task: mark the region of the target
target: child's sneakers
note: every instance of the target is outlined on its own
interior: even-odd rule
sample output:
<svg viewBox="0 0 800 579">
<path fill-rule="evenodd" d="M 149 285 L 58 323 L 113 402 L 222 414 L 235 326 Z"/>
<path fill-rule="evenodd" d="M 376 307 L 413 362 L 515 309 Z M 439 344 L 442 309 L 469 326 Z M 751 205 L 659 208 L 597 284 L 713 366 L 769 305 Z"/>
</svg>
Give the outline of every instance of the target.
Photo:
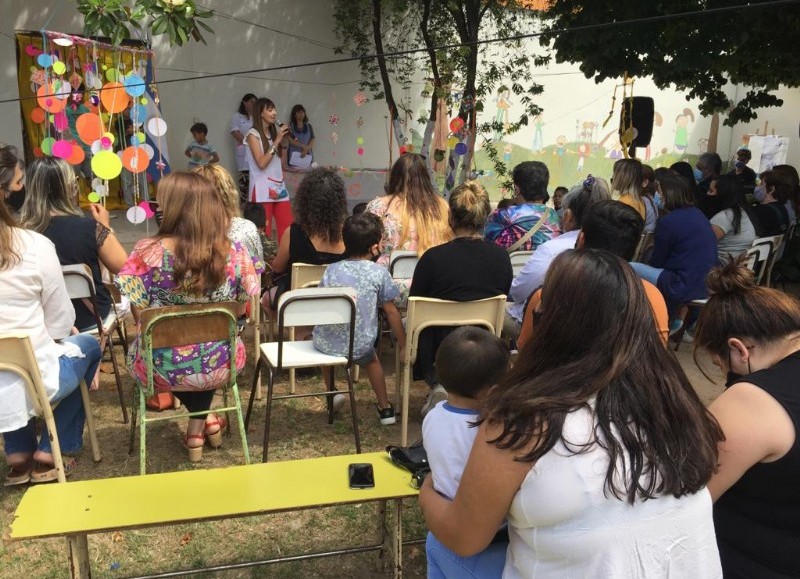
<svg viewBox="0 0 800 579">
<path fill-rule="evenodd" d="M 392 425 L 396 423 L 396 417 L 395 412 L 393 407 L 390 403 L 389 406 L 383 409 L 376 406 L 379 418 L 381 425 L 387 426 Z"/>
</svg>

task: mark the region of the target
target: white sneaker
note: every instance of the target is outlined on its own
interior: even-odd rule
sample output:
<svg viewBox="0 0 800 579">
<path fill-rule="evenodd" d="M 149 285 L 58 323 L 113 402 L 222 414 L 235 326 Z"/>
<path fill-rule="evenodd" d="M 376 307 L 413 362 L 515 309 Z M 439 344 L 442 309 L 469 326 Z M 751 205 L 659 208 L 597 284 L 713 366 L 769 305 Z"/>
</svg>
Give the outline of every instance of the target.
<svg viewBox="0 0 800 579">
<path fill-rule="evenodd" d="M 422 408 L 421 413 L 422 419 L 440 402 L 448 399 L 448 395 L 442 384 L 436 384 L 431 390 L 425 403 Z"/>
<path fill-rule="evenodd" d="M 343 394 L 337 394 L 333 396 L 332 403 L 332 408 L 334 413 L 338 413 L 344 405 L 346 401 L 346 396 Z"/>
</svg>

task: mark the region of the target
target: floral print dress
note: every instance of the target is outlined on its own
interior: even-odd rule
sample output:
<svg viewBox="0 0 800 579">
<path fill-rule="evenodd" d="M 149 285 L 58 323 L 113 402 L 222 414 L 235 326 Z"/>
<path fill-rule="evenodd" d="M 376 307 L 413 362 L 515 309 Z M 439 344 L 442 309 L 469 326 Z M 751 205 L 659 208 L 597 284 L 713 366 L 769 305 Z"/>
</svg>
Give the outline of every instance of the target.
<svg viewBox="0 0 800 579">
<path fill-rule="evenodd" d="M 227 264 L 225 282 L 213 291 L 200 295 L 189 294 L 180 288 L 174 278 L 175 256 L 159 240 L 143 239 L 137 243 L 117 276 L 116 284 L 122 294 L 128 297 L 133 305 L 139 309 L 177 305 L 229 301 L 245 303 L 260 290 L 259 279 L 248 251 L 236 242 L 232 244 Z M 224 342 L 209 342 L 154 350 L 154 386 L 157 391 L 186 391 L 216 389 L 229 381 L 230 353 Z M 140 385 L 147 385 L 146 364 L 141 355 L 140 334 L 129 349 L 128 363 L 131 373 Z M 237 370 L 242 370 L 245 362 L 245 348 L 241 339 L 237 339 L 235 362 Z"/>
</svg>

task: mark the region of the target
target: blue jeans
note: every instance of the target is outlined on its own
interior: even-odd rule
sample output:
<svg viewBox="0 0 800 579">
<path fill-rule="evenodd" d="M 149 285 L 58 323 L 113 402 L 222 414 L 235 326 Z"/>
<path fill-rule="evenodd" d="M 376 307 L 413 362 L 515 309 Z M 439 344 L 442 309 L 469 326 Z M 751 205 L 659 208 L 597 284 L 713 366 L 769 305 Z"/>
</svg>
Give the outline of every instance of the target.
<svg viewBox="0 0 800 579">
<path fill-rule="evenodd" d="M 63 342 L 70 342 L 76 344 L 84 354 L 85 358 L 75 358 L 64 356 L 59 357 L 59 388 L 50 403 L 59 402 L 53 413 L 61 452 L 67 454 L 75 453 L 81 449 L 85 415 L 80 391 L 78 387 L 81 380 L 85 380 L 89 385 L 94 377 L 101 357 L 100 347 L 95 337 L 83 333 L 65 338 Z M 25 427 L 3 434 L 5 451 L 6 455 L 17 453 L 33 454 L 35 450 L 50 454 L 52 450 L 49 435 L 45 424 L 37 445 L 34 422 L 32 418 Z"/>
<path fill-rule="evenodd" d="M 641 278 L 657 286 L 658 279 L 664 270 L 660 268 L 656 268 L 643 263 L 631 262 L 630 265 L 636 274 Z"/>
<path fill-rule="evenodd" d="M 430 531 L 426 540 L 427 574 L 428 579 L 500 579 L 504 568 L 508 543 L 498 543 L 489 545 L 484 551 L 469 557 L 460 557 L 441 543 Z"/>
</svg>

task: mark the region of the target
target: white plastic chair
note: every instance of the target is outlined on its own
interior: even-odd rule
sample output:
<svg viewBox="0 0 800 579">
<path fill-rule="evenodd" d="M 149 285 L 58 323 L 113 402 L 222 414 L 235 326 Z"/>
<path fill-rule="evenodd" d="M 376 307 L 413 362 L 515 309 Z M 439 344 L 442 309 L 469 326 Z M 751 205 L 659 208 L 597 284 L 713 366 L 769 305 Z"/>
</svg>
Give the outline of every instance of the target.
<svg viewBox="0 0 800 579">
<path fill-rule="evenodd" d="M 389 271 L 393 279 L 412 279 L 414 271 L 419 260 L 419 256 L 417 251 L 405 250 L 397 250 L 392 252 L 390 256 Z"/>
<path fill-rule="evenodd" d="M 254 384 L 265 365 L 268 370 L 266 411 L 262 462 L 267 462 L 271 419 L 272 403 L 277 400 L 319 396 L 325 396 L 327 400 L 329 425 L 333 422 L 332 398 L 338 394 L 349 394 L 356 450 L 358 454 L 361 450 L 352 375 L 351 376 L 356 311 L 355 288 L 306 288 L 286 292 L 279 299 L 277 314 L 278 323 L 277 342 L 261 344 L 259 358 L 255 369 Z M 319 351 L 310 340 L 296 341 L 283 339 L 285 329 L 301 326 L 319 325 L 343 324 L 349 326 L 349 343 L 347 356 L 332 356 Z M 275 374 L 280 371 L 311 367 L 325 367 L 329 370 L 326 378 L 327 390 L 323 392 L 303 393 L 290 392 L 286 395 L 274 396 Z M 336 366 L 344 367 L 348 384 L 347 390 L 334 390 L 333 373 Z M 254 389 L 252 389 L 244 424 L 248 426 L 254 402 Z"/>
<path fill-rule="evenodd" d="M 399 356 L 400 348 L 396 348 L 396 370 L 395 374 L 396 406 L 401 408 L 401 446 L 407 446 L 409 403 L 409 395 L 412 367 L 416 359 L 420 333 L 426 328 L 440 326 L 479 326 L 484 327 L 499 337 L 502 331 L 506 299 L 504 294 L 481 300 L 461 302 L 419 297 L 410 297 L 408 303 L 406 326 L 405 362 L 401 364 Z"/>
<path fill-rule="evenodd" d="M 761 283 L 767 287 L 771 287 L 772 272 L 776 261 L 783 255 L 784 246 L 786 235 L 783 234 L 779 235 L 761 238 L 754 240 L 753 244 L 760 242 L 769 242 L 771 249 L 762 278 Z"/>
<path fill-rule="evenodd" d="M 29 337 L 21 333 L 0 334 L 0 371 L 8 371 L 18 376 L 23 380 L 29 398 L 32 402 L 37 416 L 41 416 L 44 420 L 51 439 L 51 447 L 58 478 L 58 482 L 66 482 L 66 478 L 60 446 L 53 411 L 57 404 L 53 405 L 48 398 Z M 91 410 L 88 387 L 82 379 L 79 385 L 86 418 L 94 462 L 100 462 L 102 458 L 96 434 L 94 419 Z"/>
<path fill-rule="evenodd" d="M 524 250 L 518 250 L 520 251 L 515 251 L 509 254 L 513 272 L 513 276 L 516 277 L 530 258 L 534 251 Z"/>
<path fill-rule="evenodd" d="M 97 336 L 100 343 L 101 351 L 106 349 L 111 359 L 123 417 L 123 423 L 128 423 L 128 416 L 124 396 L 119 366 L 113 350 L 114 346 L 114 333 L 116 331 L 125 356 L 127 356 L 128 346 L 121 329 L 121 325 L 113 299 L 108 315 L 104 318 L 100 317 L 96 296 L 95 285 L 89 265 L 83 264 L 62 266 L 62 272 L 69 297 L 74 300 L 81 300 L 87 308 L 95 316 L 96 328 L 85 332 Z"/>
</svg>

